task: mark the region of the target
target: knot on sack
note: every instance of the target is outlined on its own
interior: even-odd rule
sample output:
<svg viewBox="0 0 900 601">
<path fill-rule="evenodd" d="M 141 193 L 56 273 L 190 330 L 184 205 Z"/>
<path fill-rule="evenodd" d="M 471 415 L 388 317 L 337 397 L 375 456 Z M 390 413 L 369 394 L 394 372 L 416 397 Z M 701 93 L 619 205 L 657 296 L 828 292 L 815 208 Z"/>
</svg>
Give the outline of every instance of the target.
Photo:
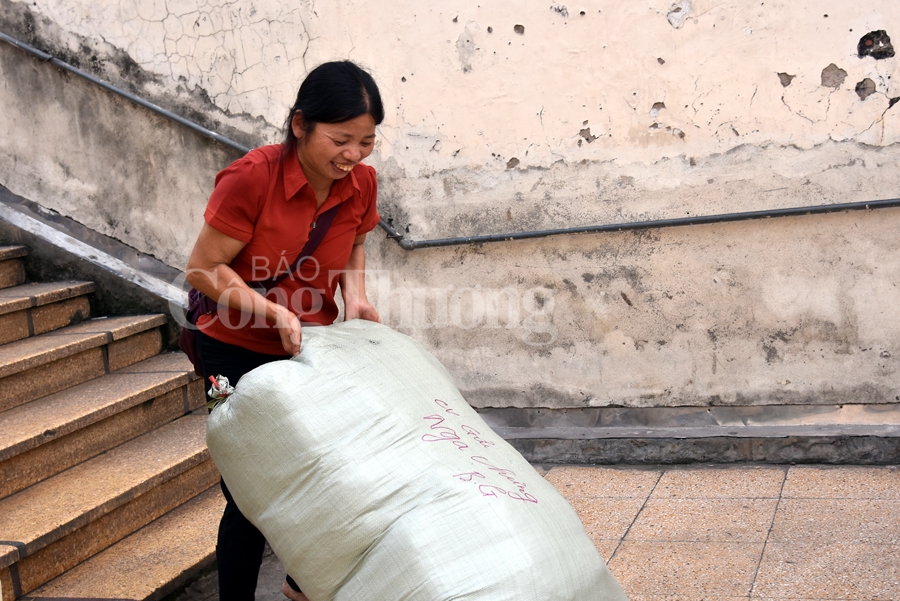
<svg viewBox="0 0 900 601">
<path fill-rule="evenodd" d="M 228 378 L 220 375 L 218 376 L 209 376 L 209 379 L 212 384 L 207 394 L 209 398 L 207 405 L 207 409 L 211 411 L 226 400 L 234 391 L 234 387 L 230 385 Z"/>
</svg>

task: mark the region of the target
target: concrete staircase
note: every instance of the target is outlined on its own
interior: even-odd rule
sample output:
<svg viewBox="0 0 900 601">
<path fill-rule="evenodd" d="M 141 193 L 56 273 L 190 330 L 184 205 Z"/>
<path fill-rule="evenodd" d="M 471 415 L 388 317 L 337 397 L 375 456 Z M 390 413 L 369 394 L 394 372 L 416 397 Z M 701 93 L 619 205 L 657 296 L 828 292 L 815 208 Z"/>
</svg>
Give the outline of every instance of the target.
<svg viewBox="0 0 900 601">
<path fill-rule="evenodd" d="M 87 297 L 94 285 L 86 282 L 25 283 L 24 246 L 0 246 L 0 591 L 0 600 L 81 598 L 133 600 L 158 599 L 178 588 L 212 562 L 218 522 L 224 503 L 217 485 L 219 476 L 205 445 L 206 412 L 203 385 L 182 353 L 161 353 L 165 315 L 91 318 Z"/>
</svg>

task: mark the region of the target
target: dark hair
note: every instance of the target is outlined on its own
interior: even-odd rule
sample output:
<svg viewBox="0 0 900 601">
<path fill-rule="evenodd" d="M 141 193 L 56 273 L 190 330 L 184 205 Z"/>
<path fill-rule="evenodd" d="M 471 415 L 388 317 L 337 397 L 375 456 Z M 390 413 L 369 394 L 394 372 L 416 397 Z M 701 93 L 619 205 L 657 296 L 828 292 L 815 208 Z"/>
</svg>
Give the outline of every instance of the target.
<svg viewBox="0 0 900 601">
<path fill-rule="evenodd" d="M 351 61 L 336 61 L 321 64 L 309 72 L 299 88 L 296 100 L 287 118 L 285 125 L 285 151 L 290 152 L 296 144 L 297 140 L 291 125 L 294 116 L 300 111 L 307 126 L 306 133 L 312 133 L 316 123 L 340 123 L 367 113 L 372 116 L 377 126 L 384 119 L 384 110 L 379 90 L 371 75 Z"/>
</svg>

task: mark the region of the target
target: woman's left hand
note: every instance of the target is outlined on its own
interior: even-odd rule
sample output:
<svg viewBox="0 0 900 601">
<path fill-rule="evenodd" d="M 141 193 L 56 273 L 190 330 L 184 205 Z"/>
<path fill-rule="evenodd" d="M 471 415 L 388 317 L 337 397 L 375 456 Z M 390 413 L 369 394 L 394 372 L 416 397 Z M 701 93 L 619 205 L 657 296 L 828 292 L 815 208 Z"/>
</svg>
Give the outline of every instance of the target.
<svg viewBox="0 0 900 601">
<path fill-rule="evenodd" d="M 365 261 L 364 242 L 367 235 L 363 234 L 356 237 L 349 260 L 344 271 L 340 275 L 340 282 L 342 296 L 344 303 L 344 320 L 361 319 L 381 323 L 381 319 L 374 307 L 367 299 L 365 288 Z"/>
<path fill-rule="evenodd" d="M 345 322 L 355 318 L 381 323 L 381 318 L 373 305 L 366 300 L 359 299 L 345 302 Z"/>
</svg>

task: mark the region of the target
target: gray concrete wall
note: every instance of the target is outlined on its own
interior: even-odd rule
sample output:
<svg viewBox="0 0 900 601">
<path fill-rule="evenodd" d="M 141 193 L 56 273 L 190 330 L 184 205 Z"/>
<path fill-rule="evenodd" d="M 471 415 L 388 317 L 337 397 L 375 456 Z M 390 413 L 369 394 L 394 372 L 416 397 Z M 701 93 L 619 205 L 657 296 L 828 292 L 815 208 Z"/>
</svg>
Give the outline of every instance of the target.
<svg viewBox="0 0 900 601">
<path fill-rule="evenodd" d="M 538 406 L 551 407 L 788 404 L 871 402 L 895 402 L 900 394 L 897 357 L 900 328 L 900 255 L 897 251 L 900 209 L 674 228 L 638 233 L 584 235 L 452 249 L 419 250 L 407 253 L 383 244 L 373 253 L 387 283 L 374 287 L 377 306 L 395 323 L 432 347 L 457 377 L 470 402 L 478 406 Z"/>
<path fill-rule="evenodd" d="M 194 133 L 87 82 L 33 58 L 8 44 L 0 44 L 0 78 L 5 83 L 0 90 L 0 178 L 6 188 L 106 235 L 122 241 L 173 266 L 183 267 L 203 220 L 204 199 L 209 195 L 216 172 L 240 154 L 220 145 L 212 143 Z"/>
<path fill-rule="evenodd" d="M 86 2 L 0 2 L 0 27 L 249 145 L 277 140 L 283 114 L 307 68 L 325 59 L 349 57 L 371 66 L 389 109 L 370 162 L 379 170 L 381 214 L 417 239 L 900 197 L 900 62 L 886 53 L 858 56 L 863 35 L 900 25 L 900 5 L 883 0 L 852 7 L 836 0 L 769 5 L 744 2 L 599 2 L 583 7 L 521 3 L 515 10 L 448 1 L 426 5 L 386 2 L 210 4 L 121 2 L 98 11 Z M 376 233 L 369 242 L 370 293 L 388 323 L 423 340 L 445 363 L 476 406 L 556 407 L 795 403 L 894 402 L 898 396 L 899 211 L 890 210 L 405 252 Z M 215 173 L 236 155 L 8 48 L 0 45 L 0 182 L 15 192 L 178 267 L 184 267 Z"/>
</svg>

